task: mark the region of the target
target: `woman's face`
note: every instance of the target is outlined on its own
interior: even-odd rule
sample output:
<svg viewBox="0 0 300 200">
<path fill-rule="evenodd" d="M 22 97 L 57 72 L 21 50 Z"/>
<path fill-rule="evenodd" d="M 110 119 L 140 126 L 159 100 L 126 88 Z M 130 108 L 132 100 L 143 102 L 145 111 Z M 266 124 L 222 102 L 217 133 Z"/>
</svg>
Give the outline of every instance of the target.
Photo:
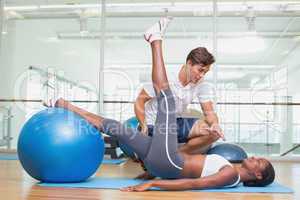
<svg viewBox="0 0 300 200">
<path fill-rule="evenodd" d="M 190 62 L 186 63 L 188 64 L 188 68 L 190 71 L 190 81 L 195 84 L 200 81 L 200 80 L 204 78 L 204 75 L 210 70 L 210 66 L 212 65 L 206 65 L 206 66 L 198 64 L 191 65 L 191 63 Z"/>
<path fill-rule="evenodd" d="M 269 163 L 269 161 L 264 158 L 252 157 L 245 159 L 242 163 L 242 167 L 243 167 L 247 169 L 253 173 L 253 174 L 257 175 L 261 174 L 262 171 L 266 168 Z"/>
</svg>

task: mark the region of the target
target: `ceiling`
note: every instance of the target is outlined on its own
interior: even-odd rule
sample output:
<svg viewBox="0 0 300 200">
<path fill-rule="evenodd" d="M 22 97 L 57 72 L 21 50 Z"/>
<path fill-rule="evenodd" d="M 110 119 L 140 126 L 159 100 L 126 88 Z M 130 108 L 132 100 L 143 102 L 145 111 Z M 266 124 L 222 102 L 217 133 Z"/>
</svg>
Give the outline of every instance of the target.
<svg viewBox="0 0 300 200">
<path fill-rule="evenodd" d="M 9 18 L 23 18 L 27 19 L 34 18 L 57 18 L 88 17 L 99 17 L 101 14 L 101 1 L 91 0 L 25 0 L 21 1 L 13 0 L 6 0 L 5 5 L 5 9 Z M 193 0 L 187 1 L 178 0 L 174 1 L 127 1 L 113 1 L 106 1 L 106 15 L 109 17 L 119 17 L 123 16 L 130 17 L 134 17 L 138 16 L 145 17 L 153 17 L 163 15 L 167 12 L 172 16 L 183 17 L 202 17 L 213 16 L 214 7 L 212 1 L 197 1 Z M 217 1 L 216 11 L 218 16 L 235 17 L 239 17 L 241 16 L 250 18 L 254 16 L 264 17 L 289 16 L 291 17 L 300 16 L 300 1 L 245 1 L 247 0 L 239 1 L 235 0 L 231 1 L 220 0 L 222 1 Z"/>
<path fill-rule="evenodd" d="M 171 41 L 178 43 L 178 46 L 191 46 L 196 43 L 212 49 L 213 45 L 213 38 L 214 22 L 217 24 L 218 52 L 218 64 L 225 66 L 237 66 L 228 71 L 242 71 L 246 69 L 244 66 L 254 65 L 261 66 L 271 66 L 278 67 L 292 54 L 296 52 L 300 53 L 300 1 L 280 1 L 276 0 L 270 1 L 258 1 L 218 0 L 218 18 L 214 21 L 213 15 L 213 6 L 212 1 L 196 0 L 182 1 L 184 0 L 162 1 L 157 0 L 147 1 L 136 1 L 109 0 L 106 6 L 106 36 L 111 39 L 140 40 L 140 36 L 146 28 L 146 25 L 151 23 L 160 16 L 168 14 L 176 17 L 177 19 L 170 27 L 166 36 Z M 5 11 L 6 20 L 41 20 L 45 19 L 52 20 L 76 20 L 78 25 L 78 31 L 64 30 L 58 33 L 62 35 L 61 39 L 98 39 L 100 35 L 99 23 L 101 14 L 101 0 L 6 0 Z M 264 76 L 274 69 L 272 68 L 257 70 L 247 70 L 247 76 L 243 76 L 250 82 L 255 77 Z M 87 21 L 87 32 L 84 36 L 79 33 L 79 26 L 78 19 Z M 174 50 L 174 58 L 182 52 Z M 226 69 L 220 68 L 221 72 Z M 175 58 L 174 62 L 178 62 Z"/>
</svg>

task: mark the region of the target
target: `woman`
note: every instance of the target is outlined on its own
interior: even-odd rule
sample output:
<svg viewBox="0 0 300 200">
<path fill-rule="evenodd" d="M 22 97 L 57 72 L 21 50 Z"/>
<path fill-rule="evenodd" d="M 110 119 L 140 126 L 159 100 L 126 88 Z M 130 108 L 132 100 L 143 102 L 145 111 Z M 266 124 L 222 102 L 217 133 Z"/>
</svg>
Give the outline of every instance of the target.
<svg viewBox="0 0 300 200">
<path fill-rule="evenodd" d="M 160 177 L 166 180 L 153 180 L 139 185 L 123 188 L 122 191 L 145 191 L 152 187 L 156 187 L 168 190 L 180 190 L 210 188 L 223 187 L 233 187 L 242 182 L 248 186 L 264 186 L 273 182 L 275 174 L 272 165 L 268 160 L 261 158 L 251 158 L 244 160 L 241 166 L 235 167 L 222 157 L 217 155 L 192 155 L 178 149 L 174 98 L 169 86 L 162 54 L 162 33 L 170 22 L 170 18 L 163 18 L 155 25 L 158 29 L 149 29 L 145 35 L 146 40 L 150 43 L 152 51 L 152 76 L 153 86 L 156 94 L 158 110 L 152 138 L 138 131 L 126 127 L 116 120 L 106 119 L 102 117 L 88 112 L 71 104 L 63 99 L 59 99 L 54 106 L 65 108 L 76 113 L 91 123 L 101 131 L 109 135 L 117 137 L 123 144 L 130 146 L 135 153 L 143 160 L 148 171 L 155 176 Z M 203 134 L 210 134 L 208 133 L 218 134 L 218 132 L 210 132 L 207 130 L 203 130 Z"/>
</svg>

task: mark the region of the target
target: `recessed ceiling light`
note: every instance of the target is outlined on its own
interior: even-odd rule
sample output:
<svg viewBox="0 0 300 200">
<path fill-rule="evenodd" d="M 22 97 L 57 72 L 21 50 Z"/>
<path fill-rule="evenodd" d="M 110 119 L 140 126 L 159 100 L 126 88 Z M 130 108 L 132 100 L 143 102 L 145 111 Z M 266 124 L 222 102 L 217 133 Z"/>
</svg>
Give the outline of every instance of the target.
<svg viewBox="0 0 300 200">
<path fill-rule="evenodd" d="M 290 52 L 287 50 L 280 53 L 282 54 L 280 55 L 284 56 L 288 54 Z"/>
<path fill-rule="evenodd" d="M 295 38 L 294 36 L 294 40 L 297 42 L 299 42 L 300 40 L 300 36 L 296 36 Z"/>
</svg>

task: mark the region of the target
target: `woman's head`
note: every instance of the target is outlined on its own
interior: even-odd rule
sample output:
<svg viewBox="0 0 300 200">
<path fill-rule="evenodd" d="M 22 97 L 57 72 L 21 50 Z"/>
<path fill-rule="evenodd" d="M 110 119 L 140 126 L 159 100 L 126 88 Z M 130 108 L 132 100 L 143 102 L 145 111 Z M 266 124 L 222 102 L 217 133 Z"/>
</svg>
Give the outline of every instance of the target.
<svg viewBox="0 0 300 200">
<path fill-rule="evenodd" d="M 246 186 L 258 187 L 262 187 L 270 184 L 274 181 L 275 177 L 275 171 L 271 163 L 266 159 L 262 158 L 251 157 L 247 159 L 245 159 L 242 163 L 242 167 L 243 167 L 248 171 L 249 177 L 253 177 L 249 180 L 242 183 Z"/>
<path fill-rule="evenodd" d="M 202 47 L 198 47 L 198 48 L 193 49 L 188 55 L 186 59 L 186 64 L 188 71 L 189 78 L 191 82 L 195 83 L 197 82 L 204 77 L 204 76 L 210 69 L 211 63 L 212 65 L 215 61 L 214 57 L 213 56 L 210 52 L 208 52 L 206 48 Z"/>
</svg>

